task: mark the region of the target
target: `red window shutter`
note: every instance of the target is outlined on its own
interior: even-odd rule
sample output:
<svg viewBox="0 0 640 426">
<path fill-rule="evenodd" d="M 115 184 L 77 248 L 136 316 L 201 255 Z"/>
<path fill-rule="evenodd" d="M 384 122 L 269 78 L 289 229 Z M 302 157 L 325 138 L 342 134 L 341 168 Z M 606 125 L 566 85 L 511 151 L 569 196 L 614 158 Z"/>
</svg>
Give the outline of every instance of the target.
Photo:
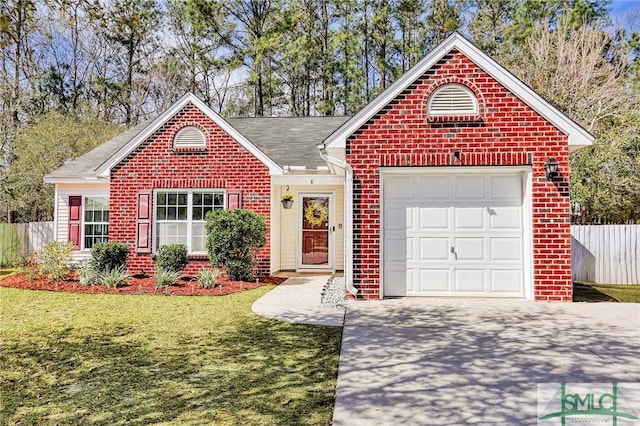
<svg viewBox="0 0 640 426">
<path fill-rule="evenodd" d="M 152 192 L 148 191 L 138 192 L 137 207 L 137 224 L 136 247 L 137 254 L 151 253 L 152 248 L 151 235 L 152 203 Z"/>
<path fill-rule="evenodd" d="M 81 229 L 82 207 L 82 196 L 70 196 L 68 201 L 69 205 L 69 221 L 68 241 L 73 244 L 75 250 L 80 250 Z"/>
<path fill-rule="evenodd" d="M 238 209 L 242 208 L 242 192 L 240 191 L 236 191 L 231 190 L 227 191 L 227 209 L 231 210 L 232 209 Z"/>
</svg>

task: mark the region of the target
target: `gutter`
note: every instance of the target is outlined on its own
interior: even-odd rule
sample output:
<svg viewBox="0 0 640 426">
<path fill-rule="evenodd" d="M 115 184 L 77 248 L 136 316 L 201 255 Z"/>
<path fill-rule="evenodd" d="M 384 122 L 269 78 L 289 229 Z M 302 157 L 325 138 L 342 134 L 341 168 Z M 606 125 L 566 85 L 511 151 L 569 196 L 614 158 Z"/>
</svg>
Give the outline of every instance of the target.
<svg viewBox="0 0 640 426">
<path fill-rule="evenodd" d="M 346 288 L 352 296 L 356 296 L 358 291 L 353 284 L 353 172 L 352 168 L 347 162 L 331 156 L 324 152 L 325 146 L 322 144 L 318 146 L 320 155 L 323 160 L 340 168 L 345 170 L 345 180 L 344 203 L 345 208 L 344 225 L 344 229 L 345 239 L 344 244 L 345 266 L 345 280 Z"/>
</svg>

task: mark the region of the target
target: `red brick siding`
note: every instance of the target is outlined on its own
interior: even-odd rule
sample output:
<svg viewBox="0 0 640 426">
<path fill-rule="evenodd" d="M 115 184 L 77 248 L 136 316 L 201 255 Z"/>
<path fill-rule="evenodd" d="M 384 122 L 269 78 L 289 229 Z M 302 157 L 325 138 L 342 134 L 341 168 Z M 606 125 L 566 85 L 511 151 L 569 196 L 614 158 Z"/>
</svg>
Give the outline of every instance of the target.
<svg viewBox="0 0 640 426">
<path fill-rule="evenodd" d="M 129 269 L 135 273 L 154 270 L 154 262 L 151 255 L 138 255 L 135 250 L 136 229 L 137 194 L 141 191 L 150 191 L 160 188 L 219 188 L 242 191 L 242 208 L 256 212 L 264 217 L 269 229 L 270 217 L 270 177 L 268 168 L 213 122 L 197 108 L 188 105 L 159 129 L 111 171 L 109 240 L 124 242 L 130 244 Z M 205 132 L 207 149 L 182 149 L 176 152 L 173 147 L 173 137 L 177 131 L 186 125 L 195 125 Z M 269 273 L 270 234 L 267 229 L 267 243 L 258 254 L 259 264 L 261 273 Z M 204 265 L 208 264 L 208 260 L 193 260 L 185 270 L 187 274 L 194 274 Z M 155 238 L 154 228 L 151 237 Z"/>
<path fill-rule="evenodd" d="M 346 160 L 354 169 L 354 282 L 362 298 L 378 298 L 380 294 L 380 209 L 381 205 L 379 167 L 408 166 L 452 166 L 451 153 L 460 151 L 464 165 L 532 165 L 532 243 L 534 296 L 536 300 L 570 301 L 572 297 L 568 174 L 569 170 L 568 138 L 459 52 L 453 51 L 415 82 L 348 139 Z M 451 82 L 464 84 L 475 93 L 479 103 L 479 116 L 452 119 L 427 117 L 426 105 L 429 95 L 440 85 Z M 558 159 L 560 175 L 553 183 L 546 180 L 543 165 L 550 156 Z"/>
</svg>

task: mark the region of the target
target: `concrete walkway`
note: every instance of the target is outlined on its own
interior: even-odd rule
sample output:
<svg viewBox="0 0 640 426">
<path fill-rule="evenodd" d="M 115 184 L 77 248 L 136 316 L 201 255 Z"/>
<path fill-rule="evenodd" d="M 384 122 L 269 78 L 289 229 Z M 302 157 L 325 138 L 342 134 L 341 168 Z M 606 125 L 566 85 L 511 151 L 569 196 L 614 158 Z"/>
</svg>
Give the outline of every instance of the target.
<svg viewBox="0 0 640 426">
<path fill-rule="evenodd" d="M 538 402 L 546 406 L 562 383 L 606 383 L 610 392 L 612 381 L 631 383 L 624 391 L 636 414 L 640 417 L 640 305 L 615 303 L 575 303 L 553 304 L 522 301 L 431 299 L 396 299 L 377 301 L 349 301 L 344 328 L 334 413 L 334 425 L 457 425 L 470 424 L 533 425 L 538 423 Z M 551 393 L 538 398 L 538 384 L 550 383 Z"/>
<path fill-rule="evenodd" d="M 255 313 L 266 317 L 294 323 L 329 326 L 342 326 L 344 322 L 345 308 L 325 308 L 320 306 L 322 289 L 329 279 L 330 275 L 304 275 L 290 278 L 254 302 L 252 309 Z"/>
</svg>

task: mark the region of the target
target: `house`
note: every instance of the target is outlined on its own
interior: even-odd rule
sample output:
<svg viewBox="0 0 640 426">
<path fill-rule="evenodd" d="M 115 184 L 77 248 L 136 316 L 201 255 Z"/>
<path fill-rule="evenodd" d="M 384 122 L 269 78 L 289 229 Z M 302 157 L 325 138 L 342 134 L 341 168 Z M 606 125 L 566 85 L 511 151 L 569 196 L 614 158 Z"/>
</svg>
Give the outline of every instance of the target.
<svg viewBox="0 0 640 426">
<path fill-rule="evenodd" d="M 263 215 L 268 225 L 267 244 L 258 254 L 261 271 L 271 273 L 283 270 L 310 271 L 344 270 L 348 290 L 357 297 L 369 299 L 397 296 L 509 297 L 542 300 L 570 301 L 572 297 L 569 204 L 569 153 L 592 143 L 593 137 L 460 35 L 452 35 L 353 117 L 261 118 L 223 119 L 190 93 L 157 118 L 133 128 L 45 177 L 46 182 L 55 183 L 55 233 L 57 240 L 74 242 L 76 258 L 88 257 L 91 245 L 106 238 L 131 244 L 129 264 L 132 271 L 153 270 L 153 255 L 161 244 L 184 241 L 191 254 L 190 271 L 197 271 L 206 260 L 203 216 L 212 208 L 245 208 Z M 293 208 L 283 208 L 282 194 L 294 195 Z"/>
</svg>

